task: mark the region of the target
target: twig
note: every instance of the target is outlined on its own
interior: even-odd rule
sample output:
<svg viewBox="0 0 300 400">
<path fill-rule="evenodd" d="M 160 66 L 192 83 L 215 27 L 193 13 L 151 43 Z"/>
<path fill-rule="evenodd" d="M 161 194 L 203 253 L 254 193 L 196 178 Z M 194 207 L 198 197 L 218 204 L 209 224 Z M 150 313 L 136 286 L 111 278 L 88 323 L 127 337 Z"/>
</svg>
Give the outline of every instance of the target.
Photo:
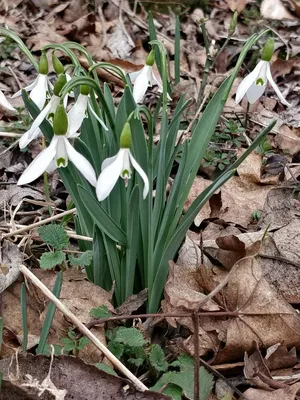
<svg viewBox="0 0 300 400">
<path fill-rule="evenodd" d="M 22 134 L 11 132 L 0 132 L 0 137 L 7 137 L 18 138 L 22 136 Z"/>
<path fill-rule="evenodd" d="M 138 318 L 143 319 L 160 317 L 161 318 L 191 318 L 193 314 L 192 312 L 184 312 L 180 313 L 162 313 L 126 315 L 122 315 L 109 317 L 101 319 L 94 320 L 87 323 L 86 324 L 87 327 L 90 328 L 96 325 L 104 324 L 104 323 L 112 321 L 125 320 L 135 319 Z M 272 315 L 296 315 L 296 313 L 289 312 L 279 313 L 248 313 L 229 311 L 214 311 L 210 312 L 197 312 L 198 317 L 210 317 L 219 318 L 226 317 L 237 318 L 243 316 L 256 316 L 261 315 L 259 316 Z"/>
<path fill-rule="evenodd" d="M 57 220 L 67 215 L 68 215 L 72 214 L 76 212 L 76 208 L 73 208 L 62 213 L 52 216 L 48 218 L 22 228 L 8 233 L 3 235 L 2 235 L 1 239 L 6 238 L 14 236 L 27 231 L 38 227 L 46 224 L 55 220 Z"/>
<path fill-rule="evenodd" d="M 36 286 L 40 289 L 43 293 L 67 318 L 69 320 L 87 337 L 97 348 L 101 350 L 111 363 L 135 385 L 138 390 L 145 391 L 149 389 L 134 375 L 112 354 L 109 350 L 88 328 L 66 307 L 45 285 L 28 269 L 24 265 L 20 265 L 20 271 Z"/>
<path fill-rule="evenodd" d="M 258 256 L 262 258 L 270 259 L 284 262 L 294 266 L 298 268 L 300 268 L 300 264 L 298 263 L 283 257 L 279 256 L 275 256 L 264 254 L 260 254 L 259 252 Z"/>
<path fill-rule="evenodd" d="M 196 312 L 194 312 L 192 317 L 194 328 L 194 400 L 200 400 L 200 396 L 199 375 L 199 317 Z"/>
<path fill-rule="evenodd" d="M 226 383 L 234 392 L 240 396 L 240 399 L 248 400 L 246 398 L 240 390 L 235 387 L 237 386 L 234 385 L 219 372 L 202 359 L 199 356 L 199 361 L 201 365 L 202 365 L 209 371 L 216 376 L 222 380 L 226 382 Z"/>
</svg>

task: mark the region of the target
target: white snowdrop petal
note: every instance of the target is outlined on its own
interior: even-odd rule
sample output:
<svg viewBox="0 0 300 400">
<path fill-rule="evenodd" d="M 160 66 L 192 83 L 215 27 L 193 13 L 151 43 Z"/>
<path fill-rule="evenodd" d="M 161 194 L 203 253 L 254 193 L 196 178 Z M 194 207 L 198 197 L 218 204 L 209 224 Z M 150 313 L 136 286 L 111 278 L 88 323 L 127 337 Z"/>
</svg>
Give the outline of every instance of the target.
<svg viewBox="0 0 300 400">
<path fill-rule="evenodd" d="M 246 93 L 253 83 L 255 83 L 260 73 L 261 69 L 266 62 L 264 61 L 260 61 L 256 66 L 254 70 L 242 80 L 242 81 L 239 85 L 236 92 L 236 103 L 238 104 L 242 99 L 245 95 Z"/>
<path fill-rule="evenodd" d="M 130 160 L 132 165 L 141 177 L 144 182 L 143 197 L 145 199 L 149 191 L 149 181 L 147 175 L 131 154 L 129 151 Z"/>
<path fill-rule="evenodd" d="M 148 88 L 149 84 L 148 72 L 151 67 L 146 65 L 141 71 L 141 72 L 137 77 L 134 84 L 133 92 L 133 96 L 136 103 L 141 103 Z"/>
<path fill-rule="evenodd" d="M 65 144 L 68 157 L 70 160 L 84 177 L 88 180 L 91 185 L 95 187 L 97 182 L 96 175 L 94 169 L 88 160 L 73 148 L 73 147 L 69 142 L 68 140 L 65 136 L 63 137 Z"/>
<path fill-rule="evenodd" d="M 129 73 L 129 76 L 132 83 L 134 84 L 136 79 L 140 74 L 142 72 L 142 68 L 141 70 L 135 72 Z"/>
<path fill-rule="evenodd" d="M 48 80 L 47 75 L 41 74 L 38 75 L 38 80 L 34 88 L 31 90 L 30 97 L 35 104 L 37 105 L 40 110 L 44 107 L 46 100 L 47 93 L 48 87 Z"/>
<path fill-rule="evenodd" d="M 246 96 L 248 100 L 249 103 L 252 104 L 256 102 L 263 94 L 266 88 L 266 85 L 260 86 L 262 85 L 257 85 L 254 83 L 253 83 L 248 90 L 246 94 Z"/>
<path fill-rule="evenodd" d="M 103 170 L 114 162 L 118 156 L 118 154 L 112 157 L 108 158 L 107 158 L 103 161 L 101 167 L 101 171 L 103 171 Z"/>
<path fill-rule="evenodd" d="M 68 164 L 68 156 L 66 146 L 66 144 L 64 140 L 64 136 L 57 136 L 57 143 L 55 160 L 57 169 L 58 168 L 63 167 L 63 168 L 67 166 Z"/>
<path fill-rule="evenodd" d="M 101 201 L 107 198 L 110 193 L 115 185 L 122 171 L 123 165 L 124 153 L 129 149 L 120 149 L 115 160 L 106 167 L 101 173 L 98 179 L 96 187 L 96 192 L 98 200 Z"/>
<path fill-rule="evenodd" d="M 83 121 L 86 116 L 86 112 L 88 101 L 88 96 L 86 95 L 79 94 L 77 100 L 73 106 L 68 113 L 68 123 L 69 123 L 67 136 L 72 138 L 74 134 L 78 131 L 81 126 Z"/>
<path fill-rule="evenodd" d="M 38 76 L 33 82 L 24 88 L 24 90 L 28 92 L 32 90 L 33 90 L 36 85 L 38 81 Z M 13 98 L 15 98 L 21 95 L 23 89 L 21 89 L 15 93 L 12 97 Z"/>
<path fill-rule="evenodd" d="M 31 142 L 34 138 L 36 138 L 38 134 L 36 134 L 36 132 L 40 125 L 47 116 L 51 108 L 51 100 L 46 106 L 40 113 L 34 121 L 31 127 L 28 131 L 23 134 L 19 142 L 19 145 L 21 149 L 27 146 L 27 144 Z"/>
<path fill-rule="evenodd" d="M 45 172 L 48 167 L 54 158 L 56 153 L 57 137 L 58 136 L 54 136 L 49 146 L 40 153 L 32 162 L 26 169 L 18 180 L 17 185 L 22 185 L 30 183 L 36 179 Z"/>
<path fill-rule="evenodd" d="M 9 111 L 17 113 L 15 112 L 18 112 L 16 110 L 9 102 L 6 98 L 2 91 L 0 89 L 0 106 Z"/>
<path fill-rule="evenodd" d="M 279 88 L 273 79 L 272 75 L 271 74 L 270 65 L 268 64 L 267 70 L 266 72 L 268 81 L 269 81 L 275 92 L 279 98 L 282 103 L 283 104 L 289 107 L 292 105 L 288 102 L 286 100 L 283 96 Z"/>
</svg>

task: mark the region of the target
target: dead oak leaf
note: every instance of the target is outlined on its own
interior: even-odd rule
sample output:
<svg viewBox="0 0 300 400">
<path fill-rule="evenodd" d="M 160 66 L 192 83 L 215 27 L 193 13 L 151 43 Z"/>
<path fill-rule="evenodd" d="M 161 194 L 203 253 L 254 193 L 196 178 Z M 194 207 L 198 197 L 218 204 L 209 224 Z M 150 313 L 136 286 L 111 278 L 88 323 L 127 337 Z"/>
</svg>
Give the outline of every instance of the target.
<svg viewBox="0 0 300 400">
<path fill-rule="evenodd" d="M 294 309 L 271 287 L 263 276 L 262 270 L 254 256 L 244 258 L 236 263 L 232 271 L 231 269 L 227 287 L 223 291 L 224 301 L 229 311 L 234 311 L 252 315 L 245 315 L 229 319 L 225 348 L 218 353 L 215 362 L 222 362 L 239 358 L 246 351 L 251 351 L 253 348 L 253 342 L 257 342 L 260 347 L 268 347 L 283 340 L 286 345 L 290 347 L 297 345 L 300 339 L 300 319 L 296 314 Z"/>
</svg>

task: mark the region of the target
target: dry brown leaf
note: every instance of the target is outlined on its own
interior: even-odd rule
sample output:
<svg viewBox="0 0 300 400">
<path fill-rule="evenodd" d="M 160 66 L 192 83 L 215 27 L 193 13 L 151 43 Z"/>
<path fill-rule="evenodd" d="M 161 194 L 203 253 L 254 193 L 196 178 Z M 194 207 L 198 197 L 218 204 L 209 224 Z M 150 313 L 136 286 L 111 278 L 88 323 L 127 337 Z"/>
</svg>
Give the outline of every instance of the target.
<svg viewBox="0 0 300 400">
<path fill-rule="evenodd" d="M 270 389 L 269 385 L 264 382 L 257 375 L 257 371 L 263 374 L 270 379 L 273 379 L 268 368 L 258 348 L 249 357 L 246 351 L 245 353 L 244 360 L 244 374 L 245 378 L 255 386 L 259 388 L 268 390 Z"/>
<path fill-rule="evenodd" d="M 267 352 L 265 358 L 265 362 L 270 371 L 284 368 L 293 367 L 297 364 L 297 358 L 296 349 L 294 346 L 289 352 L 286 345 L 282 343 L 279 343 L 274 345 L 267 349 Z"/>
<path fill-rule="evenodd" d="M 217 258 L 222 264 L 227 269 L 231 269 L 237 261 L 246 256 L 246 252 L 245 243 L 238 239 L 238 237 L 234 235 L 230 235 L 228 236 L 223 236 L 216 239 L 216 244 L 220 247 L 217 254 Z"/>
<path fill-rule="evenodd" d="M 296 346 L 300 339 L 300 318 L 296 314 L 294 309 L 275 291 L 270 286 L 264 277 L 262 270 L 255 257 L 247 257 L 237 262 L 230 274 L 228 284 L 223 293 L 226 304 L 228 310 L 254 314 L 258 315 L 244 316 L 229 319 L 225 348 L 218 353 L 215 362 L 219 362 L 238 359 L 245 351 L 251 351 L 253 348 L 253 342 L 256 341 L 259 346 L 268 347 L 283 340 L 287 346 Z M 282 315 L 286 313 L 290 315 Z"/>
<path fill-rule="evenodd" d="M 140 392 L 130 385 L 130 390 L 126 391 L 122 388 L 129 382 L 119 377 L 114 376 L 100 370 L 94 366 L 86 364 L 78 358 L 70 356 L 63 356 L 55 357 L 50 370 L 50 364 L 51 360 L 49 357 L 17 354 L 17 360 L 9 358 L 0 360 L 0 367 L 3 374 L 3 385 L 1 389 L 1 400 L 6 400 L 29 399 L 33 400 L 50 399 L 61 400 L 66 399 L 87 400 L 105 400 L 110 399 L 125 400 L 168 400 L 169 397 L 150 391 Z M 65 396 L 57 397 L 64 392 Z"/>
<path fill-rule="evenodd" d="M 206 296 L 205 294 L 200 292 L 200 288 L 195 278 L 196 268 L 188 265 L 176 265 L 174 262 L 170 261 L 170 266 L 168 279 L 165 286 L 165 299 L 175 308 L 180 308 L 188 310 L 196 310 L 200 301 L 204 300 Z M 203 310 L 210 311 L 215 311 L 219 310 L 219 306 L 214 301 L 210 300 L 202 307 Z"/>
<path fill-rule="evenodd" d="M 87 280 L 85 274 L 78 270 L 66 270 L 63 275 L 63 281 L 60 295 L 60 299 L 69 310 L 74 313 L 79 320 L 84 324 L 92 320 L 89 314 L 90 310 L 101 305 L 107 306 L 110 311 L 114 311 L 110 301 L 112 295 L 100 287 Z M 58 343 L 61 338 L 67 336 L 68 328 L 72 326 L 66 320 L 63 314 L 57 309 L 52 324 L 52 332 L 53 338 L 51 343 Z M 86 362 L 95 363 L 101 361 L 103 357 L 102 352 L 94 347 L 91 342 L 79 352 L 81 358 Z M 54 273 L 50 270 L 50 274 L 45 275 L 43 270 L 37 270 L 35 273 L 44 284 L 49 287 L 53 287 L 56 277 Z M 91 329 L 95 336 L 97 336 L 102 342 L 106 342 L 104 327 L 97 326 Z M 42 322 L 46 315 L 47 307 L 41 316 Z"/>
<path fill-rule="evenodd" d="M 290 128 L 286 125 L 282 125 L 279 129 L 279 133 L 275 136 L 274 141 L 274 143 L 277 147 L 285 152 L 287 152 L 291 155 L 293 155 L 297 154 L 300 150 L 300 128 Z"/>
<path fill-rule="evenodd" d="M 36 33 L 30 37 L 26 40 L 26 43 L 28 47 L 32 51 L 36 51 L 41 50 L 42 47 L 50 43 L 63 43 L 67 41 L 65 37 L 57 33 L 55 27 L 52 27 L 44 21 L 39 21 L 35 26 Z"/>
<path fill-rule="evenodd" d="M 246 0 L 226 0 L 227 3 L 229 7 L 232 12 L 237 11 L 239 13 L 240 13 L 244 10 L 246 6 L 248 1 Z"/>
<path fill-rule="evenodd" d="M 16 281 L 18 277 L 19 273 L 19 266 L 23 261 L 23 257 L 17 245 L 9 241 L 5 240 L 1 246 L 0 251 L 0 293 L 1 293 Z"/>
<path fill-rule="evenodd" d="M 252 222 L 252 214 L 254 210 L 262 210 L 267 194 L 272 186 L 264 186 L 251 182 L 244 181 L 239 177 L 234 176 L 222 186 L 220 190 L 221 194 L 221 200 L 222 206 L 217 217 L 226 221 L 246 227 Z M 192 201 L 212 182 L 200 177 L 196 177 L 193 184 L 187 201 L 186 206 L 192 203 Z M 195 220 L 196 226 L 199 226 L 203 220 L 211 216 L 211 210 L 208 202 L 202 210 L 201 209 Z"/>
<path fill-rule="evenodd" d="M 283 389 L 279 389 L 272 392 L 256 389 L 251 389 L 253 388 L 247 389 L 244 393 L 244 395 L 247 400 L 295 400 L 296 397 L 295 397 L 297 393 L 300 388 L 300 383 L 298 382 L 293 385 Z"/>
</svg>

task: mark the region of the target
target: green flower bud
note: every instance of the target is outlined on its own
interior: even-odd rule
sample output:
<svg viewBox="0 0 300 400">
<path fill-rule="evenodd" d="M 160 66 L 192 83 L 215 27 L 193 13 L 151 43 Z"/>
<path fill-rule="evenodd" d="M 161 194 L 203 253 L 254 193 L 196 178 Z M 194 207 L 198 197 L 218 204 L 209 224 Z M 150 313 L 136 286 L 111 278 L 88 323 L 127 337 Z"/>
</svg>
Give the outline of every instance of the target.
<svg viewBox="0 0 300 400">
<path fill-rule="evenodd" d="M 54 86 L 54 87 L 53 91 L 56 96 L 60 96 L 59 95 L 62 89 L 66 83 L 67 82 L 65 74 L 60 74 Z"/>
<path fill-rule="evenodd" d="M 148 55 L 146 59 L 146 65 L 150 66 L 154 66 L 153 65 L 155 61 L 155 52 L 153 48 L 150 53 Z"/>
<path fill-rule="evenodd" d="M 85 95 L 89 95 L 90 91 L 90 87 L 86 85 L 81 85 L 80 88 L 80 94 Z"/>
<path fill-rule="evenodd" d="M 47 57 L 45 53 L 46 52 L 43 52 L 40 58 L 39 67 L 39 73 L 42 74 L 47 75 L 48 73 L 48 62 Z"/>
<path fill-rule="evenodd" d="M 66 134 L 68 129 L 68 119 L 66 111 L 63 104 L 59 104 L 55 112 L 53 122 L 53 130 L 55 135 L 61 136 Z"/>
<path fill-rule="evenodd" d="M 238 13 L 239 12 L 235 11 L 232 17 L 230 25 L 228 30 L 229 36 L 232 36 L 234 33 L 236 28 L 238 17 Z"/>
<path fill-rule="evenodd" d="M 261 57 L 263 61 L 270 61 L 273 55 L 274 51 L 274 40 L 270 36 L 264 45 L 262 52 L 262 56 Z"/>
<path fill-rule="evenodd" d="M 53 52 L 52 55 L 52 61 L 53 67 L 55 71 L 58 75 L 64 73 L 64 69 L 63 65 L 55 54 L 55 52 Z"/>
<path fill-rule="evenodd" d="M 126 122 L 123 128 L 120 138 L 120 148 L 130 148 L 131 146 L 131 131 L 130 124 L 127 122 Z"/>
</svg>

